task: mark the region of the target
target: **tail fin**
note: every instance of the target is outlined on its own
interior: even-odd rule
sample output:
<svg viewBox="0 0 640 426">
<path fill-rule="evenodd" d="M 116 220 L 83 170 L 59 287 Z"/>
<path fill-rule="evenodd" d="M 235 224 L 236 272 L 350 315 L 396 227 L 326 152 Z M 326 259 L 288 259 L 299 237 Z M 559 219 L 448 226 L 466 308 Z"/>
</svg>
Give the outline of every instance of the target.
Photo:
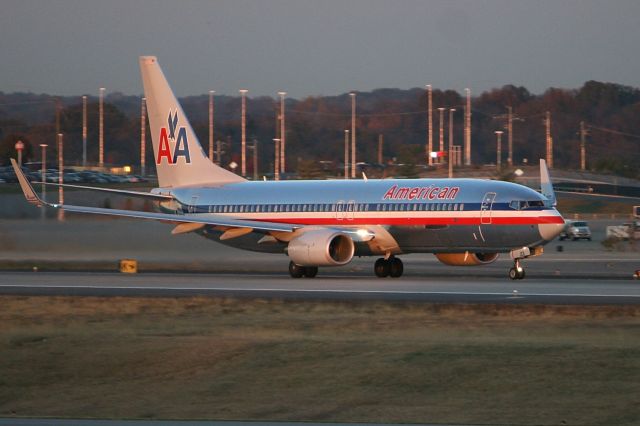
<svg viewBox="0 0 640 426">
<path fill-rule="evenodd" d="M 173 93 L 159 65 L 156 57 L 150 56 L 142 56 L 139 61 L 146 99 L 158 178 L 160 187 L 174 187 L 200 185 L 223 185 L 229 183 L 246 181 L 242 177 L 217 166 L 210 161 L 201 146 L 181 107 Z"/>
<path fill-rule="evenodd" d="M 540 172 L 541 194 L 544 196 L 550 201 L 551 205 L 555 207 L 557 203 L 555 194 L 546 163 L 545 159 L 540 159 Z"/>
</svg>

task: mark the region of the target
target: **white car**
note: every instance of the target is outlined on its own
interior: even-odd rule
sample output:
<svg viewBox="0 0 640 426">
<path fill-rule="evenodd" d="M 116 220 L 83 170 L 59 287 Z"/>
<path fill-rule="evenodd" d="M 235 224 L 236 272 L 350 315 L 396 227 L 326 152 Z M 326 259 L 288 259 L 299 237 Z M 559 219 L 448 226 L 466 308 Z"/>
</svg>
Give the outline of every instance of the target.
<svg viewBox="0 0 640 426">
<path fill-rule="evenodd" d="M 561 241 L 567 239 L 577 240 L 582 239 L 586 239 L 590 241 L 592 238 L 592 234 L 587 222 L 583 221 L 568 221 L 565 226 L 564 230 L 560 233 L 559 238 Z"/>
</svg>

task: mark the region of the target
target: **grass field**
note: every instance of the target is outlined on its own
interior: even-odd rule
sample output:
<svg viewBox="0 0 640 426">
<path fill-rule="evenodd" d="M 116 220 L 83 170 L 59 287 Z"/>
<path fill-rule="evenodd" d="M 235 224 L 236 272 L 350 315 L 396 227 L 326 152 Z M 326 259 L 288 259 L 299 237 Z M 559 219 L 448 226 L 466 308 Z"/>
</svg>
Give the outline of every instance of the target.
<svg viewBox="0 0 640 426">
<path fill-rule="evenodd" d="M 409 422 L 540 425 L 611 425 L 640 424 L 640 307 L 577 307 L 399 304 L 376 302 L 328 303 L 182 298 L 7 297 L 0 298 L 0 416 L 51 416 L 60 417 L 296 420 L 356 422 Z"/>
</svg>

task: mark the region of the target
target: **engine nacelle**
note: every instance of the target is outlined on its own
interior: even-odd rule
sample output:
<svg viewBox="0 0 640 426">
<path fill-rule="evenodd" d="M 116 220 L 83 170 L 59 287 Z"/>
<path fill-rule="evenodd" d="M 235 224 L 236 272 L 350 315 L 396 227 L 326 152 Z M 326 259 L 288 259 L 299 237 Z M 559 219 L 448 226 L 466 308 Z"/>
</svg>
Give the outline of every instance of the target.
<svg viewBox="0 0 640 426">
<path fill-rule="evenodd" d="M 435 254 L 439 261 L 447 265 L 456 266 L 469 266 L 489 264 L 495 261 L 498 257 L 499 253 L 439 253 Z"/>
<path fill-rule="evenodd" d="M 339 232 L 328 230 L 318 230 L 316 231 L 308 231 L 293 239 L 289 242 L 287 250 L 289 256 L 294 263 L 301 266 L 340 266 L 349 263 L 352 259 L 354 254 L 355 248 L 353 240 L 348 236 Z"/>
</svg>

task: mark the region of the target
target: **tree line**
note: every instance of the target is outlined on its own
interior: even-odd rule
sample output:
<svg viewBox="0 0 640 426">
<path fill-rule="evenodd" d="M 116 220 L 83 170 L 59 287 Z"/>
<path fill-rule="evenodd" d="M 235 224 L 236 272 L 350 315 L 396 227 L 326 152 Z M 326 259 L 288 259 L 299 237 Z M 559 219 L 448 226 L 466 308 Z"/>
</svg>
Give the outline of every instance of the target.
<svg viewBox="0 0 640 426">
<path fill-rule="evenodd" d="M 555 167 L 574 169 L 580 168 L 580 121 L 586 122 L 587 169 L 612 172 L 630 177 L 640 177 L 640 136 L 640 89 L 612 83 L 589 81 L 578 89 L 551 88 L 541 94 L 532 94 L 526 88 L 510 85 L 484 92 L 472 98 L 472 162 L 474 166 L 496 162 L 495 130 L 505 130 L 507 107 L 511 107 L 514 115 L 513 128 L 514 164 L 518 165 L 527 159 L 532 162 L 545 157 L 545 129 L 543 122 L 546 111 L 550 111 Z M 383 138 L 383 163 L 426 164 L 425 147 L 427 140 L 427 94 L 424 88 L 384 89 L 356 93 L 357 111 L 357 160 L 370 163 L 378 162 L 378 139 Z M 15 155 L 14 142 L 21 139 L 27 146 L 24 153 L 25 160 L 39 161 L 39 144 L 49 143 L 49 162 L 56 158 L 55 129 L 64 134 L 66 164 L 80 164 L 82 149 L 82 97 L 57 97 L 42 94 L 20 93 L 0 94 L 0 164 L 8 162 L 8 158 Z M 351 129 L 351 100 L 348 93 L 335 96 L 313 96 L 302 99 L 286 99 L 287 171 L 292 172 L 325 162 L 341 165 L 344 154 L 344 129 Z M 140 97 L 113 93 L 105 97 L 104 112 L 105 163 L 118 165 L 138 165 L 140 161 Z M 273 168 L 274 147 L 272 142 L 278 128 L 279 99 L 268 97 L 249 97 L 247 101 L 247 141 L 258 140 L 259 171 L 262 175 Z M 214 137 L 222 142 L 223 150 L 222 164 L 239 163 L 241 130 L 241 98 L 232 96 L 215 96 Z M 455 145 L 463 145 L 463 110 L 465 98 L 456 91 L 434 89 L 433 94 L 433 138 L 435 150 L 439 144 L 439 118 L 437 108 L 455 108 L 453 137 Z M 208 145 L 208 111 L 209 95 L 182 97 L 181 103 L 206 151 Z M 87 108 L 88 129 L 87 142 L 89 162 L 96 163 L 98 156 L 98 98 L 89 96 Z M 153 164 L 153 155 L 147 128 L 147 164 Z M 445 147 L 448 140 L 448 121 L 445 121 Z M 252 160 L 247 160 L 248 174 L 252 173 Z M 506 160 L 506 136 L 502 148 Z"/>
</svg>

